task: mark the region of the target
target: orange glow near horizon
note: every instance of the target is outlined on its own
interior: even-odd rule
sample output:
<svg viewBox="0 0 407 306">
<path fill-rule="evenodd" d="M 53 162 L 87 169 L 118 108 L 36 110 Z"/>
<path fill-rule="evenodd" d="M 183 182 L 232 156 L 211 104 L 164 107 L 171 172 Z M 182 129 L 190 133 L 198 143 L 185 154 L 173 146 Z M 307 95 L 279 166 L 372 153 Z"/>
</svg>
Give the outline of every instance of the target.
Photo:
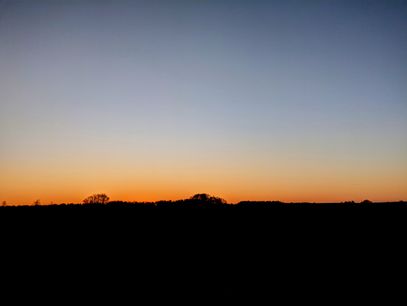
<svg viewBox="0 0 407 306">
<path fill-rule="evenodd" d="M 123 162 L 118 161 L 111 164 L 93 159 L 78 161 L 69 167 L 51 163 L 44 168 L 26 164 L 21 165 L 21 169 L 3 167 L 4 171 L 0 181 L 1 189 L 0 200 L 12 204 L 31 204 L 39 198 L 42 204 L 55 203 L 80 203 L 87 196 L 94 193 L 107 193 L 112 200 L 135 201 L 152 201 L 185 199 L 197 193 L 207 193 L 224 198 L 230 203 L 236 203 L 245 200 L 277 200 L 287 202 L 325 202 L 360 201 L 366 199 L 374 201 L 398 201 L 407 199 L 407 175 L 400 169 L 379 169 L 373 170 L 359 166 L 356 172 L 349 172 L 339 167 L 316 167 L 316 165 L 282 164 L 270 164 L 258 159 L 244 165 L 231 158 L 223 166 L 212 160 L 197 165 L 184 161 L 184 165 L 176 165 L 173 160 L 169 163 L 157 163 L 138 167 L 133 170 Z"/>
</svg>

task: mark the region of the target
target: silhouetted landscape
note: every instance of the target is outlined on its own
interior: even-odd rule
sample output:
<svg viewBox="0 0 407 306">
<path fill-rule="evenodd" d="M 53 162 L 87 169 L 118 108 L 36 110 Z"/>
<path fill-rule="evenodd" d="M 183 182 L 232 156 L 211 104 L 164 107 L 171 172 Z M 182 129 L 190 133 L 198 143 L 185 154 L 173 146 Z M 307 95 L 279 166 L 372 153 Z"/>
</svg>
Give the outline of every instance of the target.
<svg viewBox="0 0 407 306">
<path fill-rule="evenodd" d="M 340 300 L 344 302 L 355 294 L 359 299 L 377 289 L 385 297 L 404 283 L 396 281 L 389 271 L 405 271 L 405 267 L 397 264 L 404 246 L 399 238 L 405 231 L 405 214 L 393 212 L 407 209 L 407 202 L 374 203 L 367 200 L 357 203 L 351 201 L 340 203 L 285 203 L 278 201 L 244 201 L 232 204 L 218 197 L 200 193 L 186 199 L 174 201 L 140 202 L 111 201 L 106 194 L 94 194 L 77 204 L 71 203 L 46 205 L 35 199 L 31 205 L 13 206 L 7 205 L 0 208 L 0 222 L 2 233 L 13 233 L 13 235 L 2 235 L 12 241 L 5 254 L 13 254 L 14 244 L 24 249 L 18 253 L 18 266 L 34 283 L 36 275 L 44 274 L 44 267 L 48 267 L 46 286 L 61 295 L 77 296 L 83 293 L 90 298 L 89 282 L 96 288 L 100 299 L 108 291 L 114 301 L 139 300 L 143 297 L 153 301 L 201 301 L 231 305 L 243 301 L 248 305 L 259 305 L 281 298 L 291 301 Z M 376 248 L 383 248 L 392 260 L 380 261 Z M 74 284 L 65 288 L 52 281 L 56 279 L 65 281 L 74 278 Z M 359 288 L 361 280 L 370 287 L 367 292 Z M 347 289 L 331 282 L 339 283 L 343 277 Z"/>
<path fill-rule="evenodd" d="M 222 198 L 205 194 L 197 194 L 187 199 L 175 200 L 176 201 L 167 200 L 163 200 L 155 202 L 148 202 L 110 201 L 109 197 L 104 194 L 94 194 L 83 200 L 82 203 L 41 204 L 40 200 L 33 201 L 33 204 L 21 205 L 8 205 L 5 201 L 0 208 L 2 209 L 88 209 L 113 209 L 118 208 L 159 210 L 166 209 L 213 209 L 230 210 L 275 209 L 287 209 L 320 208 L 324 209 L 329 208 L 334 208 L 341 209 L 346 208 L 350 209 L 369 208 L 384 208 L 407 207 L 407 201 L 389 202 L 373 202 L 369 200 L 364 200 L 360 202 L 349 201 L 334 203 L 321 203 L 299 202 L 292 203 L 277 201 L 243 201 L 236 203 L 228 203 Z"/>
</svg>

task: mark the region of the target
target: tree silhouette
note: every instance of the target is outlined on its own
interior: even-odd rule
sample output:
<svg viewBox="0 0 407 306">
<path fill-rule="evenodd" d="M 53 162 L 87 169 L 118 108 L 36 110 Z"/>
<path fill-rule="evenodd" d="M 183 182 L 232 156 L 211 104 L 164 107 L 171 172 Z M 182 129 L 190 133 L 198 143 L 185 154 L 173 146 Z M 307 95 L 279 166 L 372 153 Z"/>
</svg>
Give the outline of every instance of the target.
<svg viewBox="0 0 407 306">
<path fill-rule="evenodd" d="M 86 204 L 106 204 L 109 200 L 110 198 L 105 194 L 95 194 L 93 195 L 92 195 L 83 200 L 83 203 Z"/>
<path fill-rule="evenodd" d="M 367 200 L 364 200 L 360 203 L 363 204 L 372 204 L 372 201 L 365 199 Z"/>
<path fill-rule="evenodd" d="M 226 202 L 224 199 L 217 197 L 212 196 L 208 194 L 202 193 L 204 194 L 196 194 L 190 198 L 190 201 L 197 202 L 197 203 L 216 204 L 226 204 Z"/>
<path fill-rule="evenodd" d="M 35 206 L 39 206 L 41 204 L 39 199 L 35 201 L 34 201 L 33 205 Z"/>
<path fill-rule="evenodd" d="M 209 200 L 211 196 L 207 194 L 196 194 L 190 198 L 191 200 L 200 201 L 201 201 L 205 202 Z"/>
<path fill-rule="evenodd" d="M 2 206 L 7 206 L 7 202 L 6 201 L 2 201 Z"/>
</svg>

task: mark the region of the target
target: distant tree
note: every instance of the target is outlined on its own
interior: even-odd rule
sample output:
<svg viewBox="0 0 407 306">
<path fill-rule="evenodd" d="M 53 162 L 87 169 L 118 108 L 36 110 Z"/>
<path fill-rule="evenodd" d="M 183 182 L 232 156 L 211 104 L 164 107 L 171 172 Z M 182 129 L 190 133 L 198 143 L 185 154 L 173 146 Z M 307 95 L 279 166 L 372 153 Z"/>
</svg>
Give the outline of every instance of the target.
<svg viewBox="0 0 407 306">
<path fill-rule="evenodd" d="M 201 201 L 205 202 L 209 200 L 211 196 L 207 194 L 196 194 L 190 198 L 191 200 L 200 201 Z"/>
<path fill-rule="evenodd" d="M 34 201 L 33 205 L 34 203 L 34 206 L 39 206 L 41 204 L 39 199 L 35 201 Z"/>
<path fill-rule="evenodd" d="M 7 202 L 6 201 L 2 201 L 2 206 L 7 206 Z"/>
<path fill-rule="evenodd" d="M 365 199 L 367 200 L 364 200 L 360 203 L 363 204 L 372 204 L 372 201 Z"/>
<path fill-rule="evenodd" d="M 195 201 L 200 203 L 217 204 L 226 204 L 226 202 L 224 199 L 217 197 L 212 196 L 208 194 L 196 194 L 190 198 L 191 201 Z"/>
<path fill-rule="evenodd" d="M 96 194 L 92 195 L 83 200 L 83 203 L 86 204 L 104 204 L 108 203 L 108 202 L 110 198 L 105 194 Z"/>
</svg>

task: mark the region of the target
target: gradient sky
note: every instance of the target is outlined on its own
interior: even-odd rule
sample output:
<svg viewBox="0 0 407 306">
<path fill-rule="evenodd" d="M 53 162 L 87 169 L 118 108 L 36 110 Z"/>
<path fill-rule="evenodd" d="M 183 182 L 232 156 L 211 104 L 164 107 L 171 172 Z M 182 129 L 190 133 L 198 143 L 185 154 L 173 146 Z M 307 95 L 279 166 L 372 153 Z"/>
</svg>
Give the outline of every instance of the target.
<svg viewBox="0 0 407 306">
<path fill-rule="evenodd" d="M 311 0 L 266 1 L 214 0 L 84 1 L 0 0 L 0 200 L 16 204 L 34 202 L 80 202 L 86 195 L 105 191 L 112 199 L 139 200 L 179 199 L 203 192 L 220 196 L 231 202 L 249 199 L 293 201 L 407 200 L 407 0 L 362 1 Z"/>
</svg>

